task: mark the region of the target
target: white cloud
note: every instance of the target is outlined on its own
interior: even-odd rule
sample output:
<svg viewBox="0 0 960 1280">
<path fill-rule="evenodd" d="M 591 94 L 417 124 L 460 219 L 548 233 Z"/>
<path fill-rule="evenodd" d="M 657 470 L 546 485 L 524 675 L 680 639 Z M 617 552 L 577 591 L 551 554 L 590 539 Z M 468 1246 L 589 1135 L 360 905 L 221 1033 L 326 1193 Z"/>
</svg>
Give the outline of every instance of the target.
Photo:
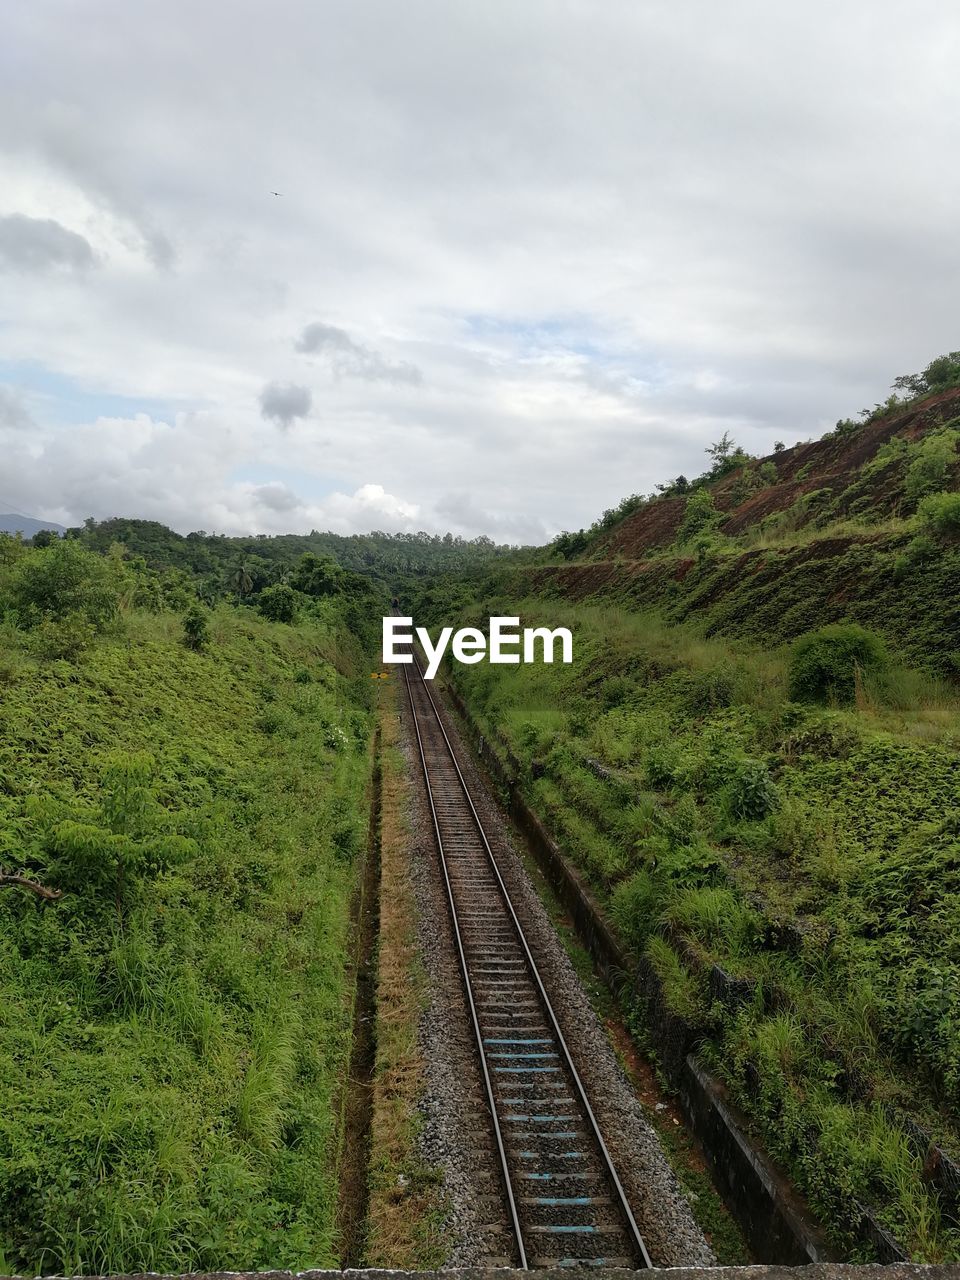
<svg viewBox="0 0 960 1280">
<path fill-rule="evenodd" d="M 11 451 L 4 497 L 51 518 L 136 511 L 183 526 L 276 530 L 301 521 L 406 522 L 521 539 L 584 523 L 625 494 L 705 465 L 704 446 L 728 429 L 751 450 L 810 435 L 883 396 L 892 378 L 956 347 L 958 170 L 948 163 L 959 105 L 960 13 L 944 0 L 855 0 L 788 7 L 747 0 L 556 5 L 545 0 L 460 7 L 429 0 L 413 11 L 382 0 L 308 7 L 294 0 L 249 10 L 239 28 L 227 2 L 38 0 L 7 18 L 4 45 L 19 73 L 0 78 L 0 246 L 29 232 L 37 263 L 83 264 L 86 244 L 98 270 L 26 272 L 0 294 L 0 358 L 36 422 Z M 114 396 L 133 399 L 121 418 Z"/>
</svg>

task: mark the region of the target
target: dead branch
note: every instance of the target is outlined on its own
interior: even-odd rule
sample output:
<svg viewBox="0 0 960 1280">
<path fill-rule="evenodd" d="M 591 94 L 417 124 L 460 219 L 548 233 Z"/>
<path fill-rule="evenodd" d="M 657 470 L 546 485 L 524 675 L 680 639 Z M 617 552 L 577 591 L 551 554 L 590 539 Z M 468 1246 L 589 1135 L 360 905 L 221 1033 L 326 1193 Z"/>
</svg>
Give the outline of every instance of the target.
<svg viewBox="0 0 960 1280">
<path fill-rule="evenodd" d="M 0 887 L 7 885 L 14 885 L 24 888 L 47 901 L 56 901 L 63 896 L 62 891 L 45 886 L 23 875 L 0 871 Z"/>
</svg>

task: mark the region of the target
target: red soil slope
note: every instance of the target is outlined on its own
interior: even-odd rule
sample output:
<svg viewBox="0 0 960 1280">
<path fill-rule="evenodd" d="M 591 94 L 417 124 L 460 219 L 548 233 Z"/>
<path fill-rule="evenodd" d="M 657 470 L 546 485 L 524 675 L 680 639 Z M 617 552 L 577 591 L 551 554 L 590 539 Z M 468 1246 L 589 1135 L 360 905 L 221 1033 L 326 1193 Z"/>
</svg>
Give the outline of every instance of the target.
<svg viewBox="0 0 960 1280">
<path fill-rule="evenodd" d="M 730 515 L 722 532 L 733 536 L 769 516 L 789 509 L 803 494 L 827 489 L 832 497 L 840 496 L 852 484 L 859 469 L 874 456 L 881 447 L 896 436 L 912 439 L 960 415 L 960 389 L 956 388 L 921 400 L 907 409 L 863 425 L 847 437 L 799 444 L 763 460 L 777 467 L 777 483 L 757 490 L 738 503 L 736 496 L 741 474 L 735 471 L 712 486 L 716 506 Z M 674 540 L 683 514 L 685 498 L 673 497 L 656 501 L 618 524 L 594 544 L 588 553 L 591 558 L 643 559 L 650 551 L 667 546 Z M 885 497 L 889 503 L 889 513 L 894 515 L 899 496 L 895 464 L 890 467 L 888 485 L 882 472 L 871 478 L 870 494 L 873 505 L 883 507 Z"/>
</svg>

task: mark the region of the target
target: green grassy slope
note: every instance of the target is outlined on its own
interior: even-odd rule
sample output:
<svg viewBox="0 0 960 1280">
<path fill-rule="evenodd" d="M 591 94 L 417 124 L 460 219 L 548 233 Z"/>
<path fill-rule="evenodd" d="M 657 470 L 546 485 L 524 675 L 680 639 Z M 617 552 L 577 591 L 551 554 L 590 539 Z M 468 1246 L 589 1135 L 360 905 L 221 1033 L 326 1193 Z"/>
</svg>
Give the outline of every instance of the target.
<svg viewBox="0 0 960 1280">
<path fill-rule="evenodd" d="M 875 1257 L 877 1222 L 917 1260 L 960 1259 L 960 635 L 960 390 L 955 385 L 903 402 L 891 401 L 861 424 L 844 421 L 822 439 L 751 460 L 724 441 L 709 472 L 694 482 L 678 477 L 658 496 L 628 498 L 587 532 L 561 535 L 538 564 L 501 564 L 487 577 L 486 594 L 435 585 L 410 601 L 419 622 L 483 624 L 488 615 L 521 613 L 523 624 L 568 625 L 576 638 L 574 666 L 456 666 L 451 673 L 488 736 L 516 761 L 524 794 L 592 883 L 638 960 L 658 975 L 670 1007 L 752 1119 L 758 1134 L 809 1196 L 842 1250 L 852 1257 Z M 808 702 L 791 683 L 791 643 L 827 624 L 863 624 L 885 641 L 891 658 L 884 670 L 843 669 L 847 697 L 829 690 Z M 630 998 L 641 1026 L 642 992 Z"/>
<path fill-rule="evenodd" d="M 894 664 L 880 677 L 862 680 L 850 706 L 819 706 L 790 700 L 786 652 L 703 635 L 702 629 L 671 624 L 651 612 L 500 595 L 472 607 L 470 620 L 519 611 L 525 624 L 569 625 L 576 639 L 572 666 L 451 666 L 451 675 L 490 738 L 517 758 L 522 791 L 589 879 L 637 956 L 645 955 L 665 983 L 668 1000 L 756 1124 L 758 1133 L 806 1192 L 848 1256 L 867 1257 L 858 1202 L 867 1204 L 915 1259 L 960 1259 L 957 1207 L 925 1178 L 914 1122 L 960 1157 L 960 880 L 960 701 L 953 686 Z"/>
<path fill-rule="evenodd" d="M 517 569 L 510 584 L 513 595 L 534 592 L 577 601 L 590 599 L 661 611 L 670 621 L 701 623 L 708 633 L 747 636 L 764 645 L 789 640 L 820 625 L 854 619 L 880 631 L 915 664 L 948 674 L 960 668 L 960 392 L 956 388 L 920 399 L 860 425 L 845 421 L 821 440 L 785 449 L 764 459 L 732 459 L 715 476 L 709 473 L 678 493 L 675 482 L 663 496 L 628 501 L 629 515 L 600 522 L 590 538 L 568 535 L 556 541 L 551 564 Z"/>
<path fill-rule="evenodd" d="M 178 617 L 130 612 L 75 661 L 35 661 L 9 626 L 0 647 L 0 866 L 65 890 L 61 899 L 47 904 L 19 887 L 0 887 L 0 1273 L 218 1270 L 336 1265 L 334 1230 L 337 1099 L 349 1047 L 349 997 L 345 990 L 346 931 L 366 817 L 369 676 L 332 603 L 293 628 L 225 609 L 211 615 L 208 652 L 189 652 Z"/>
</svg>

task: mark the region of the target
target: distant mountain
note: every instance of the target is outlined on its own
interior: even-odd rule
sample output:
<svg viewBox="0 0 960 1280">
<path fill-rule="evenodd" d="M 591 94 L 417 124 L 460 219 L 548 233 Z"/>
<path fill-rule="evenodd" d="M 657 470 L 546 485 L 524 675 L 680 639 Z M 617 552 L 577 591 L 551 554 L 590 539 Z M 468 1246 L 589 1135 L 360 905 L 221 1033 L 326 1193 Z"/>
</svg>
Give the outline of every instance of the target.
<svg viewBox="0 0 960 1280">
<path fill-rule="evenodd" d="M 61 534 L 65 532 L 65 527 L 55 522 L 39 520 L 34 518 L 14 513 L 0 514 L 0 533 L 14 534 L 18 532 L 22 533 L 25 538 L 30 538 L 38 531 L 48 529 Z"/>
</svg>

